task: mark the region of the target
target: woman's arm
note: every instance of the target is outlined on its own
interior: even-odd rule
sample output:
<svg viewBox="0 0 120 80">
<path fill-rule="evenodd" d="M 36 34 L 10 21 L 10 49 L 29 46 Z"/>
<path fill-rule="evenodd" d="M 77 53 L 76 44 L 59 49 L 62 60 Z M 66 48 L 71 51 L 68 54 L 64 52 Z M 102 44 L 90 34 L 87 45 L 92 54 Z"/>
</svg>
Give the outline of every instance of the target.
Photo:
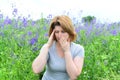
<svg viewBox="0 0 120 80">
<path fill-rule="evenodd" d="M 76 80 L 77 78 L 80 74 L 81 73 L 83 64 L 84 58 L 82 58 L 78 56 L 75 57 L 73 61 L 70 51 L 66 51 L 65 54 L 66 68 L 67 71 L 71 79 L 72 80 Z"/>
<path fill-rule="evenodd" d="M 49 49 L 48 44 L 45 44 L 41 49 L 40 53 L 37 57 L 33 62 L 32 64 L 32 68 L 34 72 L 35 73 L 39 73 L 43 70 L 45 65 L 46 65 L 48 52 Z"/>
<path fill-rule="evenodd" d="M 35 73 L 39 73 L 43 70 L 45 65 L 46 65 L 47 61 L 47 57 L 49 48 L 52 46 L 54 39 L 53 40 L 55 30 L 53 30 L 52 34 L 50 36 L 48 41 L 41 49 L 40 53 L 34 61 L 33 60 L 32 68 L 34 72 Z"/>
<path fill-rule="evenodd" d="M 84 58 L 77 56 L 73 59 L 70 51 L 70 39 L 67 40 L 66 38 L 68 37 L 61 37 L 61 39 L 59 41 L 63 50 L 65 57 L 66 64 L 66 68 L 67 72 L 71 79 L 72 80 L 76 80 L 77 78 L 80 74 L 82 69 Z M 83 51 L 81 52 L 84 52 L 84 49 L 82 49 Z M 78 53 L 79 53 L 79 52 L 78 51 Z"/>
</svg>

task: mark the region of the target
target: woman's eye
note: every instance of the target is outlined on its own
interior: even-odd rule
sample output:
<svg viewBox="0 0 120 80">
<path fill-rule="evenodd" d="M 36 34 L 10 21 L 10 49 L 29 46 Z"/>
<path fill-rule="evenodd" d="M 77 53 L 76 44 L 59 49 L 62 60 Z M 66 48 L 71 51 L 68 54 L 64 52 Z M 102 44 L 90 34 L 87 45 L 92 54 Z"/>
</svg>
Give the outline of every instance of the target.
<svg viewBox="0 0 120 80">
<path fill-rule="evenodd" d="M 55 33 L 59 33 L 59 31 L 55 31 Z"/>
<path fill-rule="evenodd" d="M 62 31 L 62 33 L 65 33 L 65 31 Z"/>
</svg>

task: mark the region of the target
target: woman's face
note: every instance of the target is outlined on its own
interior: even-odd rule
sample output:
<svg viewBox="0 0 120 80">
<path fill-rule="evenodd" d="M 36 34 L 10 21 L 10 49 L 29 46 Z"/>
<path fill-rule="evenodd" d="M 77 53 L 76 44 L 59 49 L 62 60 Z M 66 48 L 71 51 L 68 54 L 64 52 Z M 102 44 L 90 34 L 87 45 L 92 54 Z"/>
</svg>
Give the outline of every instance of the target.
<svg viewBox="0 0 120 80">
<path fill-rule="evenodd" d="M 61 26 L 55 26 L 55 36 L 57 41 L 59 42 L 60 39 L 63 38 L 67 40 L 69 39 L 69 34 L 63 30 Z"/>
</svg>

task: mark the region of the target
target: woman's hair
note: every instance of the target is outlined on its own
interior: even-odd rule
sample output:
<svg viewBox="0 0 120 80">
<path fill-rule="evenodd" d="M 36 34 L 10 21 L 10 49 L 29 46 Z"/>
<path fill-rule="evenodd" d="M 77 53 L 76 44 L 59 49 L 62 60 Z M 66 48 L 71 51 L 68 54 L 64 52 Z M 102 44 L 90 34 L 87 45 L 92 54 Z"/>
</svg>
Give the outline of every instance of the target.
<svg viewBox="0 0 120 80">
<path fill-rule="evenodd" d="M 50 25 L 49 34 L 49 38 L 52 32 L 56 25 L 57 26 L 61 26 L 63 30 L 69 34 L 70 38 L 71 42 L 72 41 L 76 40 L 76 36 L 77 36 L 73 25 L 72 22 L 72 21 L 69 17 L 65 15 L 60 15 L 62 16 L 57 16 L 52 19 Z M 56 40 L 55 36 L 54 39 L 55 40 Z"/>
</svg>

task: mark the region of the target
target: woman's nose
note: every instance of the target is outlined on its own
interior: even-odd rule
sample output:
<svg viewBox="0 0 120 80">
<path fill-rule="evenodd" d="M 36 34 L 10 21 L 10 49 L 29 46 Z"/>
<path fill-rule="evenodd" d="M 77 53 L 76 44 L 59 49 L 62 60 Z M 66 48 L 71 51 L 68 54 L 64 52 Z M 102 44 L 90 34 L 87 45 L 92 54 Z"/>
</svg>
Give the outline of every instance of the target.
<svg viewBox="0 0 120 80">
<path fill-rule="evenodd" d="M 60 31 L 59 33 L 59 37 L 63 36 L 62 35 Z"/>
</svg>

